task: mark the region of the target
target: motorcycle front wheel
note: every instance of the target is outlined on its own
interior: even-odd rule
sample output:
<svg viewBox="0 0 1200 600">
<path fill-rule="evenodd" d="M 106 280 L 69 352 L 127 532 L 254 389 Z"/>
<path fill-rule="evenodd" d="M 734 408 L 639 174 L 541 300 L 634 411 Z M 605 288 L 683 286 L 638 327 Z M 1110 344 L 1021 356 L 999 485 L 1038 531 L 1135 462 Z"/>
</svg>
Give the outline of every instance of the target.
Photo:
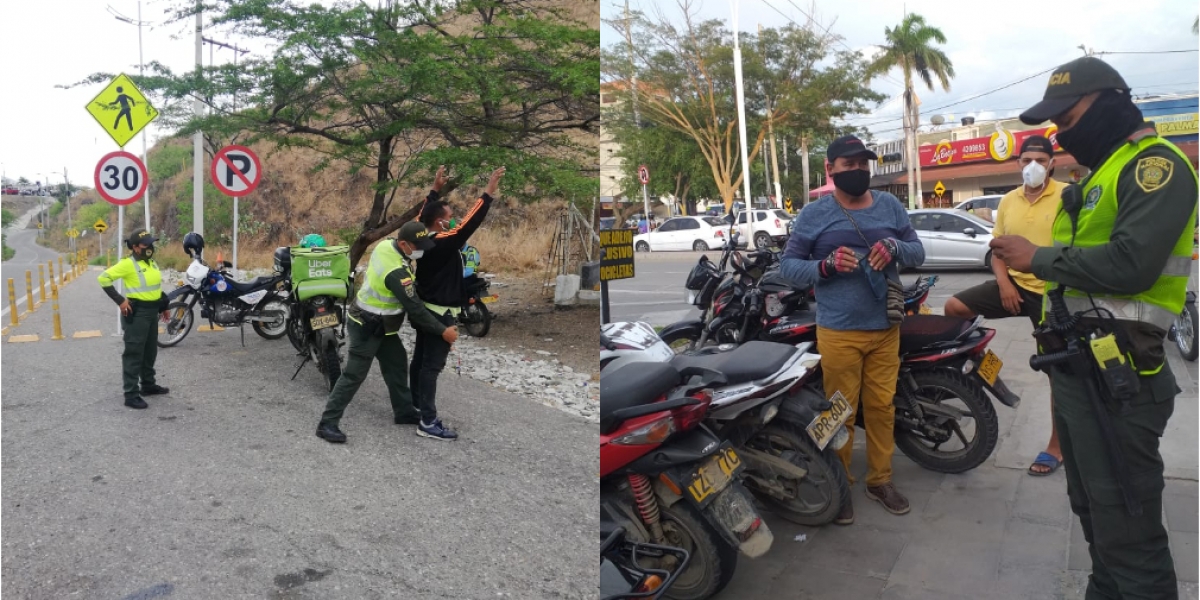
<svg viewBox="0 0 1200 600">
<path fill-rule="evenodd" d="M 491 317 L 490 312 L 484 304 L 477 299 L 475 303 L 470 303 L 463 309 L 462 318 L 464 324 L 464 328 L 472 337 L 481 338 L 485 336 L 490 331 Z"/>
<path fill-rule="evenodd" d="M 280 316 L 269 322 L 254 321 L 251 326 L 257 334 L 266 339 L 272 340 L 280 338 L 287 334 L 287 322 L 288 308 L 286 304 L 279 300 L 272 300 L 263 305 L 261 310 L 266 311 L 278 311 Z"/>
<path fill-rule="evenodd" d="M 168 320 L 164 325 L 159 321 L 163 331 L 157 338 L 157 345 L 164 348 L 174 346 L 183 340 L 191 330 L 194 319 L 193 312 L 186 302 L 172 302 L 167 308 Z"/>
<path fill-rule="evenodd" d="M 772 478 L 767 474 L 756 474 L 758 478 L 771 479 L 772 487 L 777 490 L 775 494 L 746 485 L 757 498 L 786 520 L 805 526 L 819 526 L 834 521 L 845 499 L 849 497 L 849 489 L 843 466 L 835 452 L 828 448 L 823 452 L 807 437 L 807 433 L 797 425 L 778 420 L 773 422 L 749 440 L 747 445 L 751 448 L 785 460 L 807 471 L 807 475 L 799 480 L 781 476 Z M 779 489 L 786 495 L 786 500 L 779 497 Z"/>
<path fill-rule="evenodd" d="M 981 388 L 953 369 L 912 372 L 916 387 L 912 394 L 916 400 L 933 408 L 957 413 L 963 416 L 953 418 L 925 410 L 924 425 L 950 432 L 946 434 L 931 434 L 920 427 L 910 428 L 900 423 L 900 410 L 898 406 L 895 434 L 896 446 L 918 465 L 933 471 L 945 473 L 961 473 L 979 466 L 991 455 L 998 441 L 998 419 L 993 406 Z"/>
<path fill-rule="evenodd" d="M 1195 302 L 1185 302 L 1182 312 L 1176 318 L 1172 328 L 1173 332 L 1173 338 L 1183 358 L 1189 361 L 1196 361 L 1200 353 L 1200 347 L 1197 342 L 1198 318 Z"/>
</svg>

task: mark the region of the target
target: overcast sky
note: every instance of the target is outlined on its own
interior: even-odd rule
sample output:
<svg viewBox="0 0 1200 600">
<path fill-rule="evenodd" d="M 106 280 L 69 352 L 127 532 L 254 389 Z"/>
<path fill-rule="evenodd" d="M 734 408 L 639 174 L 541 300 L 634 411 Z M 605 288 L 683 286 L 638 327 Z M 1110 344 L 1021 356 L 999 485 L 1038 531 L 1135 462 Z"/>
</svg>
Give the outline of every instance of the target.
<svg viewBox="0 0 1200 600">
<path fill-rule="evenodd" d="M 1080 43 L 1098 52 L 1119 52 L 1197 49 L 1199 40 L 1190 28 L 1200 9 L 1194 0 L 1061 0 L 1037 2 L 976 3 L 957 0 L 860 0 L 852 2 L 816 1 L 814 14 L 812 0 L 740 0 L 740 30 L 746 32 L 791 21 L 804 24 L 806 11 L 843 38 L 846 47 L 871 53 L 874 45 L 884 43 L 884 28 L 900 24 L 906 8 L 925 17 L 928 24 L 940 28 L 948 40 L 943 46 L 957 73 L 948 92 L 918 89 L 924 125 L 934 113 L 957 119 L 973 115 L 979 120 L 1014 116 L 1040 99 L 1048 80 L 1048 73 L 989 95 L 938 110 L 943 106 L 1002 86 L 1081 56 Z M 1121 73 L 1136 94 L 1198 91 L 1198 52 L 1168 54 L 1118 55 L 1101 56 Z M 850 119 L 854 124 L 867 124 L 878 141 L 900 137 L 902 76 L 894 69 L 887 79 L 875 79 L 872 88 L 891 97 L 873 113 Z M 630 8 L 652 14 L 655 6 L 681 24 L 681 11 L 674 1 L 629 0 Z M 732 20 L 730 1 L 710 0 L 696 3 L 702 19 Z M 624 0 L 602 0 L 602 19 L 622 17 Z M 623 41 L 612 28 L 602 25 L 601 40 L 605 46 Z"/>
<path fill-rule="evenodd" d="M 85 105 L 103 89 L 103 85 L 86 86 L 65 90 L 54 86 L 75 83 L 95 72 L 138 74 L 138 27 L 117 20 L 105 7 L 112 6 L 116 11 L 136 20 L 138 9 L 137 0 L 55 0 L 43 2 L 3 2 L 0 19 L 5 25 L 0 41 L 4 53 L 0 68 L 8 92 L 0 96 L 0 114 L 4 115 L 0 147 L 0 167 L 10 180 L 22 176 L 34 181 L 61 183 L 64 166 L 72 182 L 92 187 L 96 163 L 105 154 L 119 149 L 85 109 Z M 187 24 L 162 25 L 171 0 L 142 0 L 142 19 L 160 24 L 142 28 L 144 58 L 147 63 L 157 60 L 180 74 L 195 67 L 194 19 Z M 244 46 L 246 40 L 207 30 L 204 36 L 223 42 Z M 212 56 L 216 63 L 233 62 L 232 50 L 216 49 Z M 128 142 L 125 150 L 141 156 L 141 135 Z M 165 132 L 152 125 L 148 128 L 150 145 Z M 202 58 L 207 66 L 211 51 L 206 43 Z"/>
</svg>

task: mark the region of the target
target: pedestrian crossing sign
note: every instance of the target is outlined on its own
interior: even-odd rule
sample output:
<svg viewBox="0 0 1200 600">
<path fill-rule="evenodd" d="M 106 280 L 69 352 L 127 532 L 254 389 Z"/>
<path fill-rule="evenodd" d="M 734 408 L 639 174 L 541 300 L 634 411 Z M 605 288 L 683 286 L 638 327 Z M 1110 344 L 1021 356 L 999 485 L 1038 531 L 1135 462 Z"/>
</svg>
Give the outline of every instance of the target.
<svg viewBox="0 0 1200 600">
<path fill-rule="evenodd" d="M 116 77 L 91 101 L 86 105 L 86 109 L 103 128 L 108 135 L 122 148 L 138 133 L 160 114 L 150 103 L 129 77 L 122 73 Z"/>
</svg>

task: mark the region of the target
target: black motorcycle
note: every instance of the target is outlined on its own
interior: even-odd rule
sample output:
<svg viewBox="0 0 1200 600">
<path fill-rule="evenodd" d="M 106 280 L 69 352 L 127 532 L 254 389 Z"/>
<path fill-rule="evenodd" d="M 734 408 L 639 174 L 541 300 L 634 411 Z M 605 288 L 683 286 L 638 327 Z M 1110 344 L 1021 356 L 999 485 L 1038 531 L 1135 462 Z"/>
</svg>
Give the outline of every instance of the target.
<svg viewBox="0 0 1200 600">
<path fill-rule="evenodd" d="M 690 554 L 682 548 L 637 542 L 627 538 L 625 529 L 605 520 L 601 525 L 601 543 L 600 590 L 603 600 L 630 600 L 639 599 L 656 600 L 663 597 L 686 568 L 690 561 Z M 662 562 L 669 557 L 676 566 L 673 572 L 652 566 Z"/>
<path fill-rule="evenodd" d="M 209 321 L 210 326 L 237 327 L 242 330 L 244 345 L 244 324 L 250 322 L 255 333 L 266 339 L 279 339 L 286 334 L 287 299 L 289 294 L 289 285 L 287 275 L 262 276 L 246 283 L 235 282 L 229 272 L 233 264 L 223 261 L 214 269 L 202 260 L 202 251 L 189 253 L 193 260 L 185 275 L 185 284 L 168 293 L 169 305 L 164 334 L 159 336 L 157 342 L 160 347 L 171 347 L 181 342 L 191 330 L 194 322 L 194 307 L 199 303 L 202 318 Z"/>
<path fill-rule="evenodd" d="M 288 273 L 294 289 L 287 302 L 286 332 L 290 341 L 300 355 L 304 358 L 293 377 L 310 361 L 314 361 L 331 391 L 342 373 L 341 348 L 344 344 L 346 321 L 346 301 L 353 293 L 348 278 L 322 276 L 309 278 L 308 273 L 314 272 L 324 276 L 335 271 L 326 264 L 335 261 L 342 262 L 337 272 L 349 271 L 348 246 L 294 249 L 286 247 L 277 248 L 274 257 L 276 274 Z M 295 255 L 298 251 L 302 258 Z"/>
</svg>

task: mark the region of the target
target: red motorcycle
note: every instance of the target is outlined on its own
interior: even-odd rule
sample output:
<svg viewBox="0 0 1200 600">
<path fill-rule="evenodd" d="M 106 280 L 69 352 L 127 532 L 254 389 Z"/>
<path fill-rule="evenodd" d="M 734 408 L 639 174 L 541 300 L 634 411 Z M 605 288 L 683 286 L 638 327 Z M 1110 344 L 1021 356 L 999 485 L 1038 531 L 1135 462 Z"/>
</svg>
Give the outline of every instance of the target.
<svg viewBox="0 0 1200 600">
<path fill-rule="evenodd" d="M 602 374 L 600 410 L 601 521 L 622 526 L 633 541 L 684 549 L 692 558 L 680 571 L 676 556 L 665 554 L 647 566 L 678 574 L 666 596 L 679 600 L 704 600 L 725 588 L 735 572 L 739 553 L 754 558 L 768 551 L 774 538 L 737 478 L 744 467 L 733 447 L 702 425 L 713 397 L 710 387 L 724 383 L 723 374 L 692 366 L 681 371 L 665 362 L 634 362 Z"/>
</svg>

